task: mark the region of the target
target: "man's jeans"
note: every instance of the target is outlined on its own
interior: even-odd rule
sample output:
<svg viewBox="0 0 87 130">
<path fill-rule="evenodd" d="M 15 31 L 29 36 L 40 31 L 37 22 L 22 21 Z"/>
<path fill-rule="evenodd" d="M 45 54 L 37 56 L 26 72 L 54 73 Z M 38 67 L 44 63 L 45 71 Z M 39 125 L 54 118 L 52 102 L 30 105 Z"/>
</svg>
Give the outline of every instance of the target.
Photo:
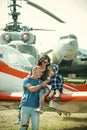
<svg viewBox="0 0 87 130">
<path fill-rule="evenodd" d="M 27 130 L 28 129 L 28 125 L 31 118 L 32 128 L 32 130 L 38 130 L 39 128 L 39 119 L 40 115 L 37 111 L 36 113 L 35 110 L 37 108 L 27 107 L 22 106 L 21 111 L 21 126 L 20 130 Z"/>
</svg>

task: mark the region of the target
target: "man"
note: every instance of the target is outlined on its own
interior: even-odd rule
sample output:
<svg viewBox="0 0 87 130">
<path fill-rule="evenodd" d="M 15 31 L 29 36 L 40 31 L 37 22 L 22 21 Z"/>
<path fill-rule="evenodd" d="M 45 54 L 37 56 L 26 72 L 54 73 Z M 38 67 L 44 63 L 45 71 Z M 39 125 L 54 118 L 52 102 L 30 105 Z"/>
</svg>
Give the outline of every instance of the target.
<svg viewBox="0 0 87 130">
<path fill-rule="evenodd" d="M 40 81 L 40 77 L 42 76 L 42 71 L 40 66 L 35 66 L 33 68 L 32 67 L 31 76 L 27 78 L 24 79 L 23 84 L 23 89 L 24 91 L 21 103 L 22 106 L 21 111 L 21 126 L 20 130 L 26 130 L 28 129 L 28 125 L 31 118 L 32 128 L 32 130 L 38 130 L 39 128 L 39 121 L 40 113 L 39 113 L 35 111 L 37 107 L 38 109 L 39 105 L 39 90 L 40 92 L 41 88 L 46 87 L 47 83 L 48 83 L 46 79 L 43 83 L 41 79 Z M 43 99 L 44 101 L 44 98 L 47 94 L 48 96 L 48 89 L 44 94 L 42 101 Z"/>
</svg>

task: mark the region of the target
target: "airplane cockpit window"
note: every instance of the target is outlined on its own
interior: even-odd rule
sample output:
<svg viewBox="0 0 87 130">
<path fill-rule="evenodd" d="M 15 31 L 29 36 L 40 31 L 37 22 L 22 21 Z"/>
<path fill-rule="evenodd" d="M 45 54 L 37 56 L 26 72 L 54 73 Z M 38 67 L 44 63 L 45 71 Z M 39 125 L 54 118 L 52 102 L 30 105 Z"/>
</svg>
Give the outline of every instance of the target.
<svg viewBox="0 0 87 130">
<path fill-rule="evenodd" d="M 87 57 L 87 50 L 83 49 L 79 49 L 78 54 L 78 55 L 82 56 L 80 55 L 85 56 Z"/>
<path fill-rule="evenodd" d="M 8 54 L 9 61 L 12 66 L 20 69 L 21 71 L 21 69 L 24 70 L 24 69 L 28 71 L 31 69 L 31 64 L 28 63 L 21 54 L 16 51 L 17 50 L 11 49 L 13 50 L 9 49 Z"/>
<path fill-rule="evenodd" d="M 72 35 L 62 36 L 60 37 L 61 41 L 63 39 L 73 38 L 71 39 L 77 39 L 77 37 L 75 35 L 71 34 Z"/>
<path fill-rule="evenodd" d="M 70 34 L 70 38 L 74 39 L 78 39 L 77 38 L 76 36 L 72 34 L 71 36 Z"/>
</svg>

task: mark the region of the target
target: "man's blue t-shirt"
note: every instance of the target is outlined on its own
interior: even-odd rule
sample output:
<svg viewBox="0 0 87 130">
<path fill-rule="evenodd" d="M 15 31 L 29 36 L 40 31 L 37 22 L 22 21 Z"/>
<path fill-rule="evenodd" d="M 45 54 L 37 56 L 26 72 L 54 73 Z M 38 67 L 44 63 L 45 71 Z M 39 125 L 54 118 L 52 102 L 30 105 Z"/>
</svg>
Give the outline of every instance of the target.
<svg viewBox="0 0 87 130">
<path fill-rule="evenodd" d="M 41 90 L 39 90 L 35 92 L 30 92 L 27 88 L 27 87 L 29 84 L 33 86 L 35 86 L 41 83 L 43 81 L 39 79 L 27 78 L 25 78 L 23 82 L 23 91 L 24 91 L 22 99 L 22 106 L 30 107 L 37 108 L 39 107 L 39 91 Z"/>
</svg>

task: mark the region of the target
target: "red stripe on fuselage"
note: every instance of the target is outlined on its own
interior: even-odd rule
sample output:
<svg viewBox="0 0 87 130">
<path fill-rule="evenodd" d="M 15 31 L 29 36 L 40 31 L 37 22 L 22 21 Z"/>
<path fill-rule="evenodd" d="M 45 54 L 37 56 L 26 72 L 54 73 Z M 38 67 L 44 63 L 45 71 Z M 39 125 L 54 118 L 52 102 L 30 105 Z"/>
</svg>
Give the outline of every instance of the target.
<svg viewBox="0 0 87 130">
<path fill-rule="evenodd" d="M 28 73 L 17 70 L 11 67 L 4 63 L 5 62 L 0 61 L 0 72 L 1 72 L 14 76 L 19 78 L 23 78 L 27 76 L 28 74 Z"/>
</svg>

